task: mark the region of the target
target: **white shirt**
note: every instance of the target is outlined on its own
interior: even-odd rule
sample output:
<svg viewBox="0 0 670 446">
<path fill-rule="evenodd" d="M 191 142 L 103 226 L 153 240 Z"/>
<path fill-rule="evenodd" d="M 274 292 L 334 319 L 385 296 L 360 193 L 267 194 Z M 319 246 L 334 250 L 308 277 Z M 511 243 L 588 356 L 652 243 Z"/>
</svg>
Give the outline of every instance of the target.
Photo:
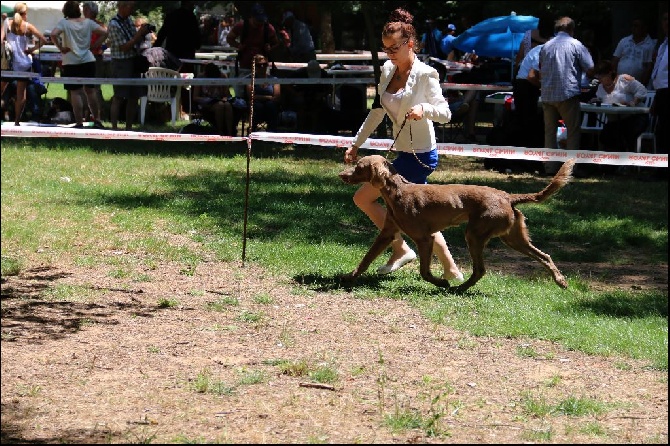
<svg viewBox="0 0 670 446">
<path fill-rule="evenodd" d="M 617 70 L 617 74 L 628 74 L 639 80 L 641 79 L 644 71 L 644 64 L 652 64 L 652 56 L 656 44 L 656 40 L 647 35 L 641 42 L 637 43 L 634 41 L 632 35 L 621 38 L 612 56 L 619 58 Z"/>
<path fill-rule="evenodd" d="M 602 84 L 599 85 L 595 95 L 605 104 L 621 103 L 627 105 L 632 105 L 635 99 L 638 99 L 638 102 L 643 102 L 646 97 L 647 90 L 642 83 L 625 75 L 618 75 L 615 81 L 613 90 L 609 93 L 606 92 Z"/>
<path fill-rule="evenodd" d="M 667 36 L 659 48 L 653 71 L 651 77 L 651 82 L 653 89 L 657 90 L 663 88 L 668 88 L 668 40 Z"/>
<path fill-rule="evenodd" d="M 401 100 L 404 92 L 404 88 L 402 88 L 395 93 L 385 92 L 382 94 L 381 101 L 384 106 L 388 109 L 389 113 L 393 115 L 397 121 L 402 121 L 403 117 L 400 114 Z"/>
</svg>

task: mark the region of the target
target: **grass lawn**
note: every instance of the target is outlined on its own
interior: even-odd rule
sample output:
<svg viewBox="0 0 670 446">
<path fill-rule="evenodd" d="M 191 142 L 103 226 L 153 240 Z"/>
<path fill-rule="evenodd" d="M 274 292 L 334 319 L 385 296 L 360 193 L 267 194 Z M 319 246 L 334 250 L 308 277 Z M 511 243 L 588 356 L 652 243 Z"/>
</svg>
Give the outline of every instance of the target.
<svg viewBox="0 0 670 446">
<path fill-rule="evenodd" d="M 250 159 L 249 196 L 246 202 L 246 144 L 2 138 L 2 275 L 15 274 L 32 265 L 57 263 L 64 259 L 98 268 L 116 269 L 104 252 L 123 252 L 124 268 L 132 270 L 163 262 L 180 262 L 186 275 L 207 259 L 238 262 L 245 247 L 246 261 L 287 277 L 306 290 L 335 293 L 351 293 L 360 298 L 403 299 L 419 307 L 428 319 L 482 336 L 524 336 L 555 341 L 574 349 L 601 355 L 620 354 L 648 360 L 652 367 L 667 369 L 667 276 L 665 289 L 625 287 L 592 287 L 594 268 L 600 264 L 598 283 L 617 283 L 619 272 L 641 264 L 651 271 L 667 263 L 667 182 L 645 182 L 632 178 L 613 177 L 577 179 L 544 204 L 520 206 L 527 218 L 534 244 L 550 255 L 569 280 L 568 290 L 559 289 L 540 266 L 505 249 L 496 239 L 487 250 L 487 261 L 509 254 L 511 264 L 487 275 L 464 296 L 450 294 L 421 280 L 415 268 L 406 268 L 391 276 L 379 277 L 373 271 L 385 259 L 379 258 L 351 290 L 341 286 L 338 275 L 353 270 L 376 235 L 371 223 L 352 203 L 353 187 L 343 184 L 336 175 L 343 168 L 341 149 L 254 142 Z M 445 156 L 430 181 L 481 184 L 521 193 L 541 190 L 549 179 L 530 175 L 503 175 L 483 169 L 481 159 Z M 458 262 L 468 276 L 470 265 L 461 227 L 443 231 Z"/>
</svg>

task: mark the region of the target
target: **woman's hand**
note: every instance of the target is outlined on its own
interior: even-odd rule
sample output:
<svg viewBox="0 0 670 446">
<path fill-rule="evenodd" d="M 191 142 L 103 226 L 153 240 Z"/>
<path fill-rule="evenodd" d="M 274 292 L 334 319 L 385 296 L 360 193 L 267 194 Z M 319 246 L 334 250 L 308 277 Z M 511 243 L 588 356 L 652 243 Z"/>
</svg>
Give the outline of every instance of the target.
<svg viewBox="0 0 670 446">
<path fill-rule="evenodd" d="M 345 151 L 344 160 L 345 164 L 349 164 L 353 163 L 357 161 L 357 157 L 358 147 L 354 145 L 353 145 Z"/>
<path fill-rule="evenodd" d="M 418 104 L 409 109 L 409 110 L 406 115 L 406 119 L 409 120 L 419 120 L 423 118 L 424 112 L 423 106 L 420 104 Z"/>
</svg>

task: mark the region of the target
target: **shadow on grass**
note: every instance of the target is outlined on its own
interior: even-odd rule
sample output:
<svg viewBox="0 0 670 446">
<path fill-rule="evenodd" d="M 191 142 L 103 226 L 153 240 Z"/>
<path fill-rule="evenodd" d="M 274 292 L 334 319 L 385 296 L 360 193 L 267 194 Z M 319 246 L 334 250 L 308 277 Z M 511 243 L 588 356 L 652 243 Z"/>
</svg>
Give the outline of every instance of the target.
<svg viewBox="0 0 670 446">
<path fill-rule="evenodd" d="M 474 295 L 470 290 L 464 293 L 457 293 L 446 288 L 442 288 L 423 281 L 417 273 L 416 278 L 409 279 L 405 277 L 401 278 L 390 275 L 381 275 L 373 273 L 365 273 L 353 281 L 344 276 L 348 273 L 343 272 L 335 275 L 312 274 L 308 273 L 296 274 L 292 278 L 295 282 L 317 292 L 325 292 L 340 291 L 351 292 L 358 289 L 372 294 L 383 295 L 396 300 L 397 296 L 410 295 L 417 295 L 433 299 L 448 294 L 454 296 L 463 296 Z M 388 282 L 399 282 L 400 284 L 393 287 L 393 296 L 388 296 Z"/>
<path fill-rule="evenodd" d="M 577 302 L 574 306 L 581 312 L 589 312 L 593 314 L 618 318 L 637 318 L 662 317 L 667 319 L 668 315 L 668 296 L 657 292 L 648 292 L 636 293 L 632 298 L 630 293 L 612 292 L 598 294 L 597 298 L 593 300 Z"/>
<path fill-rule="evenodd" d="M 119 443 L 126 442 L 130 444 L 149 444 L 155 435 L 154 429 L 147 429 L 146 423 L 141 421 L 134 424 L 130 421 L 128 427 L 123 430 L 113 430 L 106 426 L 97 426 L 93 429 L 66 429 L 59 426 L 57 438 L 41 437 L 37 439 L 24 439 L 23 434 L 23 426 L 25 422 L 20 415 L 35 411 L 35 407 L 25 404 L 20 400 L 14 400 L 7 403 L 2 403 L 1 409 L 2 417 L 0 441 L 3 444 L 82 444 L 86 445 L 95 444 L 107 444 L 115 441 Z"/>
<path fill-rule="evenodd" d="M 244 162 L 221 162 L 221 169 L 205 169 L 185 175 L 164 175 L 161 179 L 161 191 L 157 193 L 147 189 L 118 193 L 106 184 L 96 188 L 83 189 L 77 199 L 82 206 L 104 204 L 131 210 L 145 208 L 158 209 L 179 219 L 209 216 L 216 222 L 214 237 L 239 237 L 243 232 L 244 214 L 248 215 L 247 237 L 263 243 L 289 242 L 298 244 L 329 243 L 368 246 L 375 231 L 369 221 L 351 201 L 356 188 L 341 182 L 336 176 L 341 167 L 341 150 L 302 145 L 295 146 L 255 141 L 252 150 L 248 209 L 245 198 L 247 176 Z M 550 253 L 555 261 L 620 262 L 623 254 L 645 252 L 651 262 L 667 262 L 667 187 L 649 189 L 649 184 L 619 178 L 574 180 L 546 203 L 520 205 L 535 244 Z M 40 142 L 44 147 L 64 150 L 76 148 L 105 152 L 172 157 L 219 157 L 224 160 L 246 154 L 246 143 L 181 143 L 141 141 L 111 141 L 97 142 L 71 140 L 66 143 L 46 139 Z M 503 176 L 488 177 L 473 175 L 471 182 L 515 193 L 537 192 L 549 184 L 549 178 L 526 176 L 515 177 Z M 450 244 L 464 248 L 463 227 L 445 230 Z M 286 169 L 264 170 L 263 158 L 286 159 Z M 446 157 L 442 164 L 455 162 Z M 623 262 L 636 261 L 623 257 Z"/>
<path fill-rule="evenodd" d="M 626 186 L 614 183 L 577 183 L 568 186 L 547 203 L 520 206 L 525 215 L 531 236 L 535 244 L 544 248 L 557 261 L 578 259 L 584 262 L 620 261 L 619 249 L 637 253 L 641 249 L 650 254 L 652 261 L 667 261 L 667 237 L 661 236 L 667 224 L 667 215 L 653 203 L 654 197 L 625 193 Z M 250 176 L 247 238 L 263 242 L 296 241 L 309 244 L 319 242 L 368 246 L 376 231 L 367 218 L 353 205 L 352 198 L 355 188 L 341 183 L 332 170 L 326 173 L 319 170 L 324 168 L 319 165 L 312 171 L 298 175 L 287 171 L 256 171 Z M 203 170 L 186 176 L 165 176 L 161 180 L 170 187 L 158 194 L 150 192 L 116 193 L 106 190 L 99 192 L 102 196 L 94 198 L 81 196 L 81 204 L 92 201 L 128 209 L 147 207 L 171 213 L 180 218 L 186 216 L 196 218 L 206 214 L 215 220 L 223 236 L 235 236 L 243 233 L 246 175 L 244 171 Z M 546 185 L 546 181 L 530 179 L 524 182 L 482 181 L 482 184 L 519 193 L 538 191 Z M 450 245 L 465 247 L 462 227 L 445 230 Z M 630 213 L 632 207 L 655 210 Z"/>
<path fill-rule="evenodd" d="M 389 280 L 389 276 L 385 276 L 370 274 L 364 274 L 353 281 L 346 276 L 347 272 L 344 272 L 333 275 L 314 274 L 308 273 L 298 274 L 293 276 L 293 280 L 298 284 L 306 286 L 315 291 L 320 292 L 343 291 L 350 292 L 357 288 L 365 288 L 374 291 L 381 291 L 383 288 L 382 283 Z"/>
<path fill-rule="evenodd" d="M 2 323 L 3 341 L 18 341 L 39 344 L 49 340 L 60 339 L 79 331 L 87 324 L 117 325 L 116 316 L 120 313 L 141 317 L 152 317 L 159 308 L 154 306 L 148 307 L 132 296 L 142 292 L 124 289 L 91 287 L 87 285 L 82 286 L 84 291 L 121 292 L 129 299 L 124 302 L 112 301 L 103 305 L 95 303 L 77 302 L 71 300 L 45 299 L 44 295 L 58 280 L 66 278 L 70 275 L 53 268 L 42 267 L 27 270 L 16 276 L 7 277 L 2 287 Z"/>
</svg>

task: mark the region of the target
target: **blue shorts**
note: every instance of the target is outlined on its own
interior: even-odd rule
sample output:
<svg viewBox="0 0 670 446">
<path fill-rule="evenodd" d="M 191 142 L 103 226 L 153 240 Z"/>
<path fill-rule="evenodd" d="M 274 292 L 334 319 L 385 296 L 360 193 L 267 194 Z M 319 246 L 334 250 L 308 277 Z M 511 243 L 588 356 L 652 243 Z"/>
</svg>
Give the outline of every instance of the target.
<svg viewBox="0 0 670 446">
<path fill-rule="evenodd" d="M 438 162 L 438 156 L 437 149 L 433 149 L 428 152 L 417 153 L 397 151 L 397 158 L 391 163 L 398 172 L 409 181 L 416 184 L 427 184 L 427 177 L 436 169 Z M 427 165 L 430 169 L 426 168 Z"/>
</svg>

